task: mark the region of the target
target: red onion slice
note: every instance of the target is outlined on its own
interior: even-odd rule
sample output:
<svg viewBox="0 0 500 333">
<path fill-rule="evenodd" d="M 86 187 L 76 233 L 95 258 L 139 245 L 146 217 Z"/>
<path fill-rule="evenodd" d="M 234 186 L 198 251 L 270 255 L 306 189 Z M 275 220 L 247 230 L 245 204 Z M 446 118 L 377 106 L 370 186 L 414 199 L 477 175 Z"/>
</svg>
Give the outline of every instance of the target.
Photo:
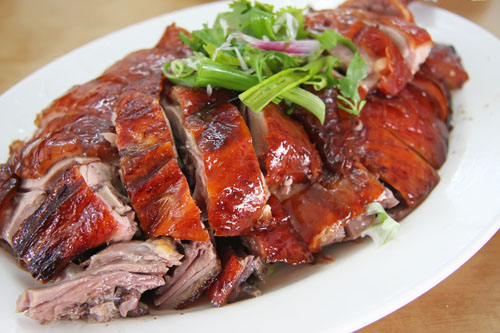
<svg viewBox="0 0 500 333">
<path fill-rule="evenodd" d="M 260 41 L 254 41 L 249 44 L 251 46 L 263 50 L 268 50 L 277 51 L 289 54 L 301 55 L 308 54 L 317 50 L 321 45 L 319 41 L 315 40 L 307 40 L 291 41 L 287 42 L 283 41 Z"/>
</svg>

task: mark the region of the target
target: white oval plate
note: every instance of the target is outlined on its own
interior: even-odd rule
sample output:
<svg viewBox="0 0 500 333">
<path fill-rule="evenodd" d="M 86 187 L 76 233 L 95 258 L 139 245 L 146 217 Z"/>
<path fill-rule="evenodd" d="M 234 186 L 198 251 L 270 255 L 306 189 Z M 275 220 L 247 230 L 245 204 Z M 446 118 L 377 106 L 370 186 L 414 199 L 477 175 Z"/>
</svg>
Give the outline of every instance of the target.
<svg viewBox="0 0 500 333">
<path fill-rule="evenodd" d="M 453 44 L 461 56 L 470 77 L 464 88 L 453 96 L 454 115 L 448 160 L 440 171 L 441 181 L 425 202 L 402 223 L 401 232 L 395 240 L 378 249 L 369 241 L 332 246 L 326 251 L 336 259 L 332 264 L 282 268 L 270 278 L 260 297 L 239 302 L 217 309 L 204 303 L 182 311 L 173 311 L 141 318 L 117 320 L 111 323 L 90 325 L 81 321 L 40 326 L 37 322 L 15 313 L 15 301 L 24 289 L 37 285 L 27 274 L 16 267 L 14 259 L 6 255 L 0 255 L 0 265 L 3 269 L 3 293 L 0 303 L 1 331 L 51 332 L 102 331 L 135 332 L 158 329 L 162 331 L 245 332 L 265 331 L 310 332 L 353 331 L 378 319 L 406 304 L 436 285 L 464 263 L 485 244 L 500 226 L 500 111 L 500 92 L 498 86 L 500 43 L 497 38 L 469 21 L 443 10 L 416 3 L 411 6 L 418 24 L 428 29 L 435 41 Z M 36 113 L 75 84 L 83 83 L 97 76 L 110 65 L 132 51 L 154 46 L 167 24 L 174 22 L 188 29 L 200 28 L 201 24 L 227 8 L 227 2 L 217 2 L 170 13 L 118 31 L 84 46 L 60 58 L 26 78 L 0 97 L 0 108 L 3 114 L 0 126 L 0 160 L 6 160 L 11 140 L 29 137 L 34 130 L 33 121 Z M 313 8 L 328 8 L 334 1 L 313 1 Z M 304 6 L 306 1 L 290 1 L 293 5 Z"/>
</svg>

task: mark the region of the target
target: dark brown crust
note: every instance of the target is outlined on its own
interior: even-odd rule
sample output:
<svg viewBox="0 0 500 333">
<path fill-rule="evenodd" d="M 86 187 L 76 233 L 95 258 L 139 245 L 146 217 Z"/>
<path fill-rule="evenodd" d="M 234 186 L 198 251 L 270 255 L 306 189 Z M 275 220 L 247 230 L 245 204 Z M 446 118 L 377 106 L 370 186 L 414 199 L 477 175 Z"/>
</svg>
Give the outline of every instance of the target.
<svg viewBox="0 0 500 333">
<path fill-rule="evenodd" d="M 200 211 L 191 196 L 187 180 L 178 166 L 175 150 L 175 145 L 165 116 L 159 104 L 159 99 L 147 94 L 132 91 L 123 95 L 117 108 L 117 118 L 115 122 L 117 134 L 117 143 L 121 158 L 121 168 L 124 182 L 132 204 L 137 214 L 142 228 L 148 237 L 164 235 L 183 240 L 208 241 L 209 236 L 200 220 Z"/>
<path fill-rule="evenodd" d="M 268 129 L 268 133 L 265 138 L 267 145 L 267 150 L 263 156 L 259 156 L 260 164 L 265 166 L 265 170 L 266 182 L 268 186 L 274 186 L 283 184 L 288 179 L 294 183 L 313 182 L 317 180 L 321 174 L 321 160 L 318 153 L 300 124 L 284 114 L 282 110 L 276 105 L 271 103 L 262 110 Z"/>
<path fill-rule="evenodd" d="M 24 222 L 13 238 L 13 247 L 19 258 L 21 264 L 37 279 L 47 281 L 62 271 L 69 261 L 89 249 L 94 248 L 107 242 L 118 228 L 117 223 L 106 206 L 86 184 L 77 166 L 73 166 L 63 176 L 60 182 L 35 213 Z"/>
<path fill-rule="evenodd" d="M 344 171 L 340 177 L 326 177 L 321 185 L 317 183 L 286 200 L 283 204 L 285 211 L 293 217 L 293 224 L 308 246 L 311 252 L 316 253 L 321 251 L 322 247 L 331 243 L 343 241 L 346 236 L 344 228 L 349 221 L 366 213 L 366 205 L 377 200 L 384 191 L 384 186 L 358 162 L 354 162 L 349 170 Z"/>
<path fill-rule="evenodd" d="M 249 234 L 243 237 L 245 242 L 253 252 L 268 263 L 283 262 L 295 265 L 313 262 L 313 257 L 307 245 L 300 235 L 291 224 L 290 217 L 284 210 L 278 198 L 272 195 L 268 202 L 272 210 L 272 218 L 271 222 L 264 226 L 256 228 Z"/>
<path fill-rule="evenodd" d="M 172 88 L 172 94 L 179 103 L 182 120 L 182 125 L 193 137 L 200 152 L 203 163 L 207 196 L 206 209 L 208 216 L 208 221 L 216 236 L 236 236 L 244 234 L 250 231 L 261 214 L 268 198 L 268 191 L 264 181 L 252 143 L 250 132 L 237 108 L 233 104 L 225 103 L 228 99 L 229 93 L 217 90 L 208 96 L 205 89 L 199 89 L 176 86 Z M 210 106 L 218 101 L 224 102 Z"/>
<path fill-rule="evenodd" d="M 468 75 L 462 66 L 461 59 L 452 46 L 439 44 L 432 48 L 431 52 L 422 67 L 421 72 L 427 77 L 435 80 L 443 84 L 449 90 L 460 89 L 468 79 Z"/>
</svg>

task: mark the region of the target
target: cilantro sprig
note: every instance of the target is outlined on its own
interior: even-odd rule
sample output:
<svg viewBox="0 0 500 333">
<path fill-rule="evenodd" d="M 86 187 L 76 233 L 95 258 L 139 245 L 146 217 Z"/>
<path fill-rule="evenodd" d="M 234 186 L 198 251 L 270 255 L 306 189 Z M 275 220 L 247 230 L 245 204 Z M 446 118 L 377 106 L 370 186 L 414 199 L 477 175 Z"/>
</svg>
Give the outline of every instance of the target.
<svg viewBox="0 0 500 333">
<path fill-rule="evenodd" d="M 231 11 L 219 14 L 213 26 L 204 25 L 202 29 L 193 31 L 190 37 L 181 34 L 180 39 L 193 50 L 193 55 L 187 58 L 175 60 L 166 64 L 163 70 L 166 77 L 176 84 L 197 87 L 219 87 L 242 92 L 239 96 L 240 100 L 254 112 L 259 112 L 269 103 L 285 100 L 289 104 L 299 105 L 309 110 L 323 123 L 325 115 L 325 105 L 320 98 L 305 88 L 309 86 L 316 90 L 335 86 L 339 90 L 338 107 L 352 114 L 359 114 L 365 103 L 360 97 L 358 90 L 359 84 L 367 75 L 366 65 L 352 42 L 340 34 L 329 29 L 320 34 L 313 34 L 305 31 L 304 24 L 303 9 L 287 7 L 274 12 L 273 6 L 257 2 L 253 4 L 247 0 L 238 0 L 230 4 Z M 353 57 L 347 68 L 343 69 L 339 58 L 328 54 L 339 43 L 352 51 Z"/>
</svg>

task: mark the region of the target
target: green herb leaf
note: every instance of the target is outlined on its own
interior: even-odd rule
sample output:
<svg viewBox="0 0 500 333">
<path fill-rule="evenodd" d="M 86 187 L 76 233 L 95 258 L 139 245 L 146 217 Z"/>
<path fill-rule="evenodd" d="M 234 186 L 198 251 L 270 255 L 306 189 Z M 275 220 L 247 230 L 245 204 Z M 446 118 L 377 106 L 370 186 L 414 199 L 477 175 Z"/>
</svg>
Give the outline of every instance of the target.
<svg viewBox="0 0 500 333">
<path fill-rule="evenodd" d="M 366 102 L 361 100 L 358 89 L 360 83 L 367 75 L 367 68 L 365 62 L 357 51 L 348 66 L 345 78 L 339 79 L 337 85 L 340 91 L 339 99 L 350 107 L 348 108 L 341 104 L 337 105 L 342 109 L 353 114 L 359 114 Z M 350 102 L 346 99 L 352 100 Z"/>
<path fill-rule="evenodd" d="M 365 103 L 361 99 L 358 92 L 359 83 L 366 77 L 366 66 L 352 42 L 337 32 L 327 28 L 322 34 L 308 34 L 320 42 L 321 47 L 315 46 L 311 52 L 299 52 L 295 54 L 270 47 L 273 42 L 283 46 L 290 41 L 291 48 L 306 44 L 299 40 L 310 38 L 304 28 L 304 9 L 286 7 L 274 12 L 273 6 L 257 2 L 253 3 L 247 0 L 237 0 L 230 4 L 231 11 L 218 14 L 214 25 L 210 27 L 205 24 L 202 29 L 193 31 L 190 37 L 181 33 L 179 38 L 194 51 L 195 55 L 185 59 L 173 61 L 165 65 L 164 72 L 166 77 L 176 84 L 200 87 L 212 86 L 241 91 L 240 100 L 257 113 L 270 102 L 278 103 L 283 100 L 288 103 L 302 106 L 310 111 L 323 122 L 325 115 L 325 105 L 317 96 L 299 86 L 311 86 L 316 90 L 335 86 L 339 89 L 338 102 L 339 109 L 358 115 Z M 324 55 L 325 50 L 330 50 L 338 44 L 343 45 L 353 52 L 354 56 L 347 68 L 342 69 L 340 59 L 334 56 Z M 346 76 L 342 77 L 340 73 L 345 70 Z"/>
<path fill-rule="evenodd" d="M 350 40 L 339 33 L 331 29 L 325 29 L 324 33 L 318 34 L 312 34 L 312 36 L 318 40 L 326 50 L 330 50 L 334 48 L 338 44 L 343 45 L 349 49 L 354 53 L 357 53 L 357 48 Z"/>
<path fill-rule="evenodd" d="M 250 25 L 252 29 L 252 35 L 260 39 L 265 36 L 271 40 L 275 40 L 276 38 L 273 31 L 274 15 L 257 7 L 255 7 L 250 10 Z"/>
</svg>

